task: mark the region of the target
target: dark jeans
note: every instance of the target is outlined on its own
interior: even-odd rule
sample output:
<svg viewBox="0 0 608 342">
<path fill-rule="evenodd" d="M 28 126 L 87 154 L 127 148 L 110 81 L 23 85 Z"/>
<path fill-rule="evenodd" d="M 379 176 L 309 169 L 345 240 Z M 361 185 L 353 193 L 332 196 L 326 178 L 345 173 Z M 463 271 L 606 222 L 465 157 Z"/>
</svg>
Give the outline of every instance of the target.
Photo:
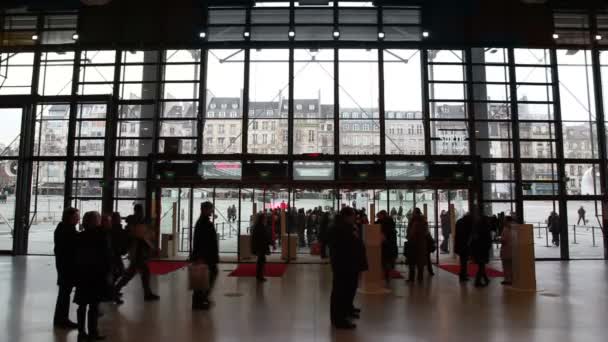
<svg viewBox="0 0 608 342">
<path fill-rule="evenodd" d="M 199 308 L 204 305 L 208 304 L 209 300 L 209 296 L 213 290 L 218 274 L 218 269 L 217 265 L 208 265 L 209 275 L 209 288 L 206 290 L 194 290 L 192 297 L 192 306 L 195 308 Z"/>
<path fill-rule="evenodd" d="M 256 273 L 256 278 L 259 279 L 263 279 L 264 277 L 264 272 L 266 261 L 266 254 L 262 253 L 260 253 L 257 258 Z"/>
<path fill-rule="evenodd" d="M 418 273 L 417 277 L 419 281 L 422 281 L 424 277 L 424 265 L 420 265 L 413 262 L 409 264 L 409 280 L 412 281 L 416 278 L 416 270 Z M 431 267 L 433 266 L 428 266 Z"/>
<path fill-rule="evenodd" d="M 460 259 L 460 272 L 459 276 L 461 280 L 469 279 L 468 278 L 468 266 L 469 256 L 468 251 L 464 252 L 459 255 Z"/>
<path fill-rule="evenodd" d="M 332 324 L 338 324 L 346 322 L 354 307 L 353 303 L 356 292 L 358 280 L 358 274 L 345 272 L 346 273 L 334 273 L 332 281 L 332 290 L 330 300 L 330 315 Z"/>
<path fill-rule="evenodd" d="M 70 296 L 74 286 L 59 285 L 58 294 L 57 298 L 55 311 L 54 316 L 54 324 L 59 324 L 64 323 L 69 321 L 69 316 Z"/>
<path fill-rule="evenodd" d="M 124 273 L 124 274 L 121 278 L 116 285 L 116 290 L 119 291 L 128 284 L 130 280 L 134 277 L 139 270 L 141 276 L 143 291 L 144 289 L 144 295 L 149 295 L 153 293 L 150 286 L 150 272 L 148 266 L 146 262 L 136 263 L 132 262 Z"/>
<path fill-rule="evenodd" d="M 78 330 L 81 335 L 87 333 L 87 330 L 85 330 L 85 326 L 89 327 L 88 328 L 88 335 L 93 336 L 98 336 L 98 321 L 99 313 L 98 303 L 83 305 L 79 305 L 77 312 L 77 316 Z M 88 316 L 87 313 L 87 306 L 88 308 Z M 87 320 L 88 318 L 88 322 L 84 322 Z"/>
<path fill-rule="evenodd" d="M 559 246 L 560 242 L 560 236 L 559 232 L 552 232 L 552 242 L 554 245 Z"/>
<path fill-rule="evenodd" d="M 450 235 L 449 233 L 447 234 L 442 234 L 443 236 L 443 240 L 441 244 L 440 245 L 440 250 L 444 252 L 449 252 L 449 239 Z"/>
<path fill-rule="evenodd" d="M 476 274 L 475 284 L 478 285 L 488 284 L 489 283 L 489 279 L 486 273 L 486 264 L 484 263 L 478 263 L 478 270 Z"/>
</svg>

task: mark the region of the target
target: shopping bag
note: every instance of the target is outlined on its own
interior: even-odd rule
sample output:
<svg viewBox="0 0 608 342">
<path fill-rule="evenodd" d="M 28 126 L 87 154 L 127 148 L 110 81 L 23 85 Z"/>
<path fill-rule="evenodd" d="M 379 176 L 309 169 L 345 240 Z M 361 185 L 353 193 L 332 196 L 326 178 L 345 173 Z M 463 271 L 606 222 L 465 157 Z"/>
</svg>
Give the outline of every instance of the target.
<svg viewBox="0 0 608 342">
<path fill-rule="evenodd" d="M 188 269 L 189 279 L 189 289 L 194 290 L 207 290 L 209 287 L 209 270 L 207 265 L 202 263 L 195 263 L 190 265 Z"/>
</svg>

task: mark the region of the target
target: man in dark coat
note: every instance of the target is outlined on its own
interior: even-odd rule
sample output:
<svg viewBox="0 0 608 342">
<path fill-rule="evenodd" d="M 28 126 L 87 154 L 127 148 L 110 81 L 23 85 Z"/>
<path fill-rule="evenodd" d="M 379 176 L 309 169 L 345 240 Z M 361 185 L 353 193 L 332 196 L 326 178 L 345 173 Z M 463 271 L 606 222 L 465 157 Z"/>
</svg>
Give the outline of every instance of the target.
<svg viewBox="0 0 608 342">
<path fill-rule="evenodd" d="M 190 258 L 193 263 L 203 263 L 208 266 L 209 274 L 209 288 L 206 290 L 193 290 L 192 305 L 193 310 L 208 310 L 210 306 L 209 296 L 217 278 L 218 272 L 219 254 L 219 250 L 217 233 L 213 224 L 210 219 L 213 214 L 214 208 L 212 203 L 208 201 L 201 203 L 201 215 L 196 224 L 195 227 L 192 251 Z"/>
<path fill-rule="evenodd" d="M 356 234 L 354 225 L 355 223 L 355 214 L 352 208 L 346 207 L 341 210 L 340 216 L 337 219 L 336 225 L 332 231 L 332 236 L 330 240 L 330 252 L 333 277 L 330 308 L 331 321 L 334 326 L 339 329 L 353 329 L 357 326 L 348 319 L 358 317 L 358 310 L 353 308 L 353 301 L 357 286 L 359 273 L 365 265 L 363 261 L 365 254 L 361 248 L 362 244 Z"/>
<path fill-rule="evenodd" d="M 490 283 L 486 273 L 486 265 L 490 259 L 490 250 L 492 247 L 492 241 L 490 224 L 490 218 L 483 216 L 481 216 L 477 224 L 475 224 L 471 245 L 471 251 L 473 258 L 478 266 L 478 270 L 475 279 L 475 287 L 485 287 Z"/>
<path fill-rule="evenodd" d="M 470 255 L 470 243 L 473 226 L 473 218 L 470 213 L 466 213 L 465 215 L 456 222 L 456 230 L 454 251 L 460 258 L 460 273 L 459 277 L 462 282 L 468 281 L 468 262 Z"/>
<path fill-rule="evenodd" d="M 69 320 L 69 314 L 70 296 L 75 285 L 76 277 L 76 257 L 78 233 L 75 226 L 80 222 L 79 209 L 72 208 L 68 208 L 63 211 L 62 220 L 58 225 L 54 233 L 54 250 L 56 267 L 58 275 L 57 284 L 59 288 L 54 317 L 54 326 L 58 328 L 73 329 L 78 328 L 77 324 Z"/>
<path fill-rule="evenodd" d="M 266 256 L 270 254 L 270 246 L 274 244 L 270 234 L 266 216 L 259 214 L 256 218 L 251 234 L 252 253 L 257 256 L 256 275 L 256 279 L 260 282 L 265 282 L 264 272 L 266 261 Z"/>
<path fill-rule="evenodd" d="M 451 233 L 451 229 L 450 216 L 448 211 L 442 210 L 440 217 L 441 229 L 442 237 L 443 235 L 443 240 L 440 246 L 440 249 L 442 253 L 449 253 L 449 241 Z"/>
<path fill-rule="evenodd" d="M 146 241 L 142 236 L 135 236 L 135 232 L 137 225 L 146 224 L 143 205 L 137 203 L 134 207 L 134 214 L 130 215 L 126 218 L 127 226 L 127 230 L 131 237 L 131 243 L 132 253 L 129 266 L 122 277 L 117 283 L 115 287 L 117 293 L 135 276 L 138 270 L 141 276 L 142 285 L 144 292 L 144 301 L 155 301 L 159 299 L 159 296 L 153 293 L 150 286 L 150 271 L 147 263 L 148 263 L 152 249 L 149 241 Z"/>
<path fill-rule="evenodd" d="M 391 272 L 395 267 L 395 263 L 398 256 L 397 234 L 396 225 L 392 217 L 384 210 L 381 210 L 377 215 L 377 219 L 376 224 L 381 224 L 381 229 L 384 239 L 382 243 L 381 253 L 382 255 L 382 264 L 387 284 L 390 280 Z"/>
</svg>

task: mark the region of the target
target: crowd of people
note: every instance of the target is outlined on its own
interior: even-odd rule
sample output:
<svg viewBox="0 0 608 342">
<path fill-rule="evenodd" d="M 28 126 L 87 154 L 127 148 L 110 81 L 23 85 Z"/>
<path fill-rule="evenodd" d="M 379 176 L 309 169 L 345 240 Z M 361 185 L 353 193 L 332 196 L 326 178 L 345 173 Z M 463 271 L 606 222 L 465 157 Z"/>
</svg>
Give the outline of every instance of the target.
<svg viewBox="0 0 608 342">
<path fill-rule="evenodd" d="M 143 206 L 135 204 L 133 215 L 127 216 L 125 228 L 119 213 L 103 214 L 93 211 L 85 213 L 82 217 L 81 231 L 77 229 L 81 213 L 75 208 L 67 208 L 55 232 L 55 255 L 59 290 L 53 324 L 59 328 L 78 329 L 78 341 L 104 340 L 98 330 L 99 304 L 103 302 L 123 303 L 121 290 L 139 271 L 141 275 L 144 301 L 154 301 L 160 298 L 151 291 L 148 262 L 155 248 L 147 231 Z M 333 276 L 330 303 L 331 324 L 338 329 L 355 329 L 353 320 L 359 318 L 361 310 L 353 305 L 361 273 L 368 269 L 368 261 L 363 240 L 364 226 L 369 223 L 365 210 L 343 206 L 339 213 L 319 207 L 307 211 L 288 208 L 261 211 L 251 219 L 252 252 L 258 257 L 256 279 L 263 283 L 266 257 L 280 240 L 277 233 L 281 224 L 281 210 L 286 210 L 287 230 L 297 234 L 300 246 L 321 245 L 321 257 L 329 257 Z M 505 275 L 504 285 L 512 282 L 511 224 L 514 219 L 503 214 L 492 217 L 478 216 L 467 213 L 457 221 L 453 250 L 460 258 L 460 281 L 468 281 L 468 265 L 471 259 L 478 265 L 474 286 L 485 287 L 490 283 L 484 267 L 490 260 L 490 251 L 496 235 L 503 241 L 500 253 Z M 217 232 L 211 218 L 215 214 L 212 202 L 202 202 L 200 216 L 195 225 L 190 260 L 194 264 L 204 264 L 208 271 L 208 286 L 203 289 L 194 289 L 192 296 L 192 310 L 207 310 L 211 307 L 210 295 L 218 275 L 219 251 Z M 434 276 L 430 255 L 437 249 L 425 216 L 419 208 L 413 208 L 407 215 L 406 241 L 403 252 L 409 267 L 409 282 L 423 282 L 425 271 Z M 375 223 L 380 226 L 382 235 L 381 262 L 386 282 L 390 282 L 399 255 L 398 236 L 394 213 L 383 210 L 377 213 Z M 442 211 L 440 218 L 444 242 L 439 247 L 443 252 L 448 252 L 451 227 L 449 215 Z M 78 306 L 76 324 L 69 319 L 70 296 L 75 287 L 74 301 Z M 128 267 L 123 266 L 123 258 L 127 254 L 130 261 Z"/>
<path fill-rule="evenodd" d="M 154 301 L 160 298 L 150 289 L 150 273 L 147 263 L 154 247 L 141 225 L 146 222 L 142 205 L 135 205 L 133 214 L 126 218 L 126 227 L 123 227 L 120 213 L 101 213 L 94 211 L 86 212 L 82 217 L 81 230 L 76 229 L 81 219 L 79 210 L 72 208 L 65 209 L 61 220 L 54 233 L 54 249 L 59 288 L 53 323 L 56 328 L 78 329 L 78 341 L 105 340 L 98 330 L 99 304 L 103 302 L 110 302 L 118 305 L 123 304 L 121 289 L 139 272 L 141 275 L 145 301 Z M 69 319 L 69 311 L 71 295 L 75 288 L 73 302 L 78 305 L 76 323 Z M 130 262 L 126 269 L 123 263 L 123 258 L 128 254 Z"/>
</svg>

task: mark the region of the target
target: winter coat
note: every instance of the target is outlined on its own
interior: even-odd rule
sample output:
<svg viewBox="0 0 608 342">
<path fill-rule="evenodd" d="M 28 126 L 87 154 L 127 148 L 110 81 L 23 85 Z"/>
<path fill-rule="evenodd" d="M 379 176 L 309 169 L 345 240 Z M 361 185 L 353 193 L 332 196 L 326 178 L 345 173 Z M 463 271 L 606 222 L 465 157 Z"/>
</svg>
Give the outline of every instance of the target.
<svg viewBox="0 0 608 342">
<path fill-rule="evenodd" d="M 492 247 L 492 240 L 490 228 L 488 224 L 488 220 L 484 218 L 476 225 L 471 241 L 471 253 L 476 263 L 480 263 L 485 264 L 489 262 L 490 254 L 490 250 Z"/>
<path fill-rule="evenodd" d="M 421 266 L 426 265 L 429 257 L 430 250 L 429 241 L 430 233 L 426 219 L 422 216 L 417 217 L 413 217 L 408 228 L 407 234 L 408 246 L 408 262 Z"/>
<path fill-rule="evenodd" d="M 258 256 L 270 254 L 270 250 L 269 246 L 272 245 L 272 240 L 270 235 L 266 226 L 262 224 L 256 224 L 253 228 L 251 234 L 251 241 L 252 253 Z"/>
<path fill-rule="evenodd" d="M 76 293 L 74 298 L 74 302 L 80 305 L 87 304 L 94 304 L 109 299 L 110 291 L 111 256 L 106 234 L 98 229 L 90 229 L 78 234 L 77 242 L 78 246 L 76 253 L 77 258 L 76 267 L 78 273 L 76 279 Z"/>
<path fill-rule="evenodd" d="M 456 232 L 455 241 L 454 252 L 459 255 L 468 255 L 470 252 L 470 244 L 471 236 L 473 228 L 473 219 L 471 215 L 466 215 L 459 219 L 456 223 Z"/>
<path fill-rule="evenodd" d="M 207 265 L 215 265 L 219 263 L 219 250 L 217 233 L 213 224 L 209 219 L 209 217 L 202 216 L 197 222 L 195 227 L 192 250 L 190 259 L 193 261 L 199 261 L 202 259 Z"/>
<path fill-rule="evenodd" d="M 60 222 L 56 228 L 54 235 L 54 245 L 55 263 L 58 275 L 57 284 L 61 286 L 75 286 L 76 266 L 76 257 L 78 233 L 75 226 Z"/>
</svg>

